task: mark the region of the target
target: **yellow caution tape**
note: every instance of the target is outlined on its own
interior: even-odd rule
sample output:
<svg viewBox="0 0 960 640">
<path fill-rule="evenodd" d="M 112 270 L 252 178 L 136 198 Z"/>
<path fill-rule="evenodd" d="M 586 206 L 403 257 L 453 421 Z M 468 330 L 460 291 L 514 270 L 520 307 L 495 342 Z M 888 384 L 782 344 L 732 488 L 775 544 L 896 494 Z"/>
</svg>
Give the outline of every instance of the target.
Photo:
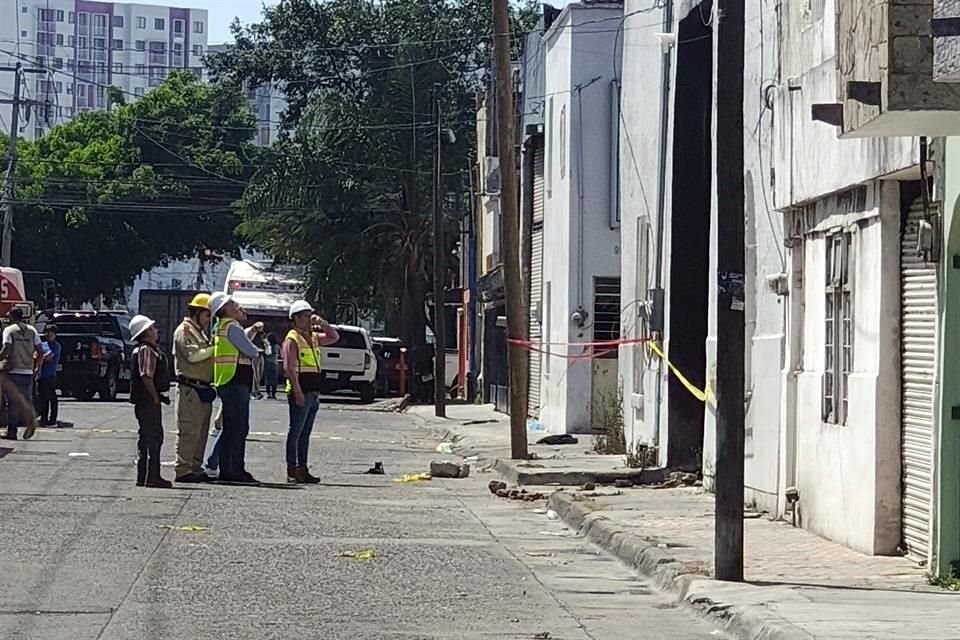
<svg viewBox="0 0 960 640">
<path fill-rule="evenodd" d="M 678 368 L 670 361 L 657 343 L 650 340 L 647 344 L 650 350 L 665 363 L 673 374 L 690 393 L 701 402 L 703 402 L 712 406 L 714 403 L 714 397 L 712 392 L 708 386 L 702 390 L 688 380 Z"/>
<path fill-rule="evenodd" d="M 365 550 L 353 551 L 347 551 L 339 554 L 339 557 L 366 561 L 374 559 L 376 556 L 376 552 L 370 548 Z"/>
<path fill-rule="evenodd" d="M 427 481 L 431 481 L 431 474 L 424 472 L 420 472 L 422 473 L 407 474 L 400 478 L 394 479 L 394 482 L 401 483 L 413 483 Z"/>
</svg>

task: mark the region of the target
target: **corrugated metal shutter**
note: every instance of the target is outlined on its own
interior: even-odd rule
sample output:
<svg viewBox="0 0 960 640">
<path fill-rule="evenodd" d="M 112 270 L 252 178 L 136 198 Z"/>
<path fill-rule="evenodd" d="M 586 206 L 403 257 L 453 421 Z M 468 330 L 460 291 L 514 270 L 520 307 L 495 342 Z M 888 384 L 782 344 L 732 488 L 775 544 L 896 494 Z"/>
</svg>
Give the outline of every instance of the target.
<svg viewBox="0 0 960 640">
<path fill-rule="evenodd" d="M 910 558 L 925 560 L 929 557 L 933 492 L 936 360 L 937 338 L 937 264 L 925 262 L 922 256 L 917 255 L 918 226 L 924 215 L 922 202 L 917 201 L 911 207 L 901 240 L 901 344 L 902 496 L 903 545 Z"/>
<path fill-rule="evenodd" d="M 541 145 L 534 152 L 533 211 L 533 223 L 531 231 L 531 246 L 529 334 L 531 342 L 539 342 L 542 338 L 542 327 L 541 323 L 542 311 L 543 229 L 544 197 L 544 152 Z M 531 350 L 529 360 L 528 416 L 538 419 L 541 401 L 541 353 Z"/>
</svg>

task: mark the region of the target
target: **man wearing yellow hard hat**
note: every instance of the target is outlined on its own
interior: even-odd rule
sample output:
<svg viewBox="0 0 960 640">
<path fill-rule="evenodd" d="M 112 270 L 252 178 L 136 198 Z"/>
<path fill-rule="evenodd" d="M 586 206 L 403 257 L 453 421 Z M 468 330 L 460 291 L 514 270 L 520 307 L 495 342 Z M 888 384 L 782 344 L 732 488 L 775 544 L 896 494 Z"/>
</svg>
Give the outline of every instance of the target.
<svg viewBox="0 0 960 640">
<path fill-rule="evenodd" d="M 203 458 L 206 447 L 212 412 L 212 406 L 217 394 L 211 385 L 213 378 L 214 352 L 213 341 L 209 334 L 211 314 L 209 308 L 209 294 L 199 293 L 188 303 L 186 316 L 174 333 L 174 354 L 176 378 L 178 384 L 176 409 L 178 437 L 177 442 L 176 483 L 204 482 L 207 478 L 203 470 Z"/>
</svg>

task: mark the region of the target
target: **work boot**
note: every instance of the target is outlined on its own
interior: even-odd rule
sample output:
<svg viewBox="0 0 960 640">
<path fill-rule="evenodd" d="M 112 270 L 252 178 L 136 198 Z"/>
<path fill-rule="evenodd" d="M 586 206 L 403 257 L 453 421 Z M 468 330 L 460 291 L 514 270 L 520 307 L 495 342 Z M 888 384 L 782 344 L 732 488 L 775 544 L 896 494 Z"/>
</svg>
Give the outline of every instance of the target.
<svg viewBox="0 0 960 640">
<path fill-rule="evenodd" d="M 1 438 L 7 440 L 15 441 L 18 440 L 17 434 L 15 430 L 7 430 Z"/>
<path fill-rule="evenodd" d="M 301 477 L 299 471 L 299 467 L 295 465 L 287 465 L 287 483 L 296 484 L 301 482 Z"/>
<path fill-rule="evenodd" d="M 23 439 L 27 440 L 31 439 L 34 435 L 36 431 L 38 424 L 36 420 L 29 425 L 24 429 L 23 435 Z"/>
<path fill-rule="evenodd" d="M 157 476 L 158 477 L 148 478 L 145 483 L 145 486 L 149 488 L 160 488 L 169 489 L 173 487 L 173 484 L 169 481 L 161 477 Z"/>
<path fill-rule="evenodd" d="M 318 478 L 310 474 L 308 467 L 304 465 L 299 467 L 299 476 L 300 482 L 307 484 L 317 484 L 321 482 L 320 478 Z"/>
</svg>

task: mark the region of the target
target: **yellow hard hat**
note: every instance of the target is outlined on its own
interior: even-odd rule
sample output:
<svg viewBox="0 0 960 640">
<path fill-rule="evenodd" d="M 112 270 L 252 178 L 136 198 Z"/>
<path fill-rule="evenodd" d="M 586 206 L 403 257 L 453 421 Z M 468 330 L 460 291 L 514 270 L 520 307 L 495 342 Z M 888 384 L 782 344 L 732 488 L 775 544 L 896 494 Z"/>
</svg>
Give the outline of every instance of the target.
<svg viewBox="0 0 960 640">
<path fill-rule="evenodd" d="M 210 295 L 206 293 L 197 293 L 193 298 L 188 304 L 188 307 L 205 310 L 209 308 Z"/>
</svg>

